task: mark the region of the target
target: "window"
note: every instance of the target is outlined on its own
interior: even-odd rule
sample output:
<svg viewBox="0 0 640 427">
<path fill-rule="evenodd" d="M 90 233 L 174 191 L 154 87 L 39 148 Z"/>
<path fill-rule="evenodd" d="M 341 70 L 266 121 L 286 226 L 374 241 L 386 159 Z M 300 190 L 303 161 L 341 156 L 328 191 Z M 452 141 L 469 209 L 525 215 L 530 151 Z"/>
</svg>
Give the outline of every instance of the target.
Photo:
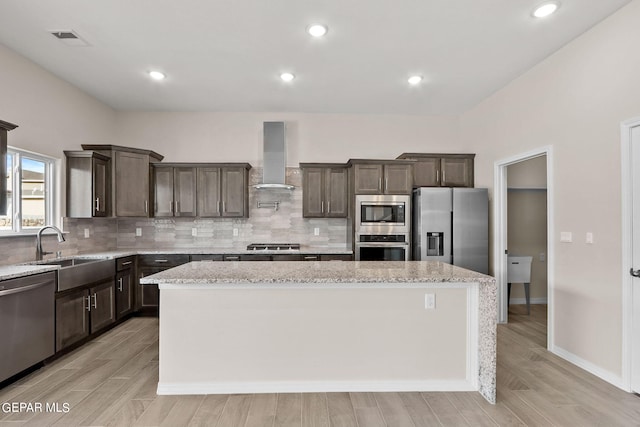
<svg viewBox="0 0 640 427">
<path fill-rule="evenodd" d="M 55 159 L 42 155 L 8 147 L 7 154 L 7 214 L 0 217 L 0 233 L 5 234 L 26 232 L 37 229 L 47 224 L 52 224 L 53 216 L 53 196 Z"/>
</svg>

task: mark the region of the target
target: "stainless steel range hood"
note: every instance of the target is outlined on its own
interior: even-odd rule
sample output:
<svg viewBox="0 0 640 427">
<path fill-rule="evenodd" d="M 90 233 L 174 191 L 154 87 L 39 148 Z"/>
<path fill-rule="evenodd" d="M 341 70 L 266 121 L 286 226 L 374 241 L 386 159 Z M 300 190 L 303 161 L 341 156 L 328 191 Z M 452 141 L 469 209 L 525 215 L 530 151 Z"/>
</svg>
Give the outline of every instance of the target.
<svg viewBox="0 0 640 427">
<path fill-rule="evenodd" d="M 254 188 L 259 189 L 281 189 L 292 190 L 296 187 L 285 183 L 286 171 L 286 154 L 285 131 L 285 122 L 264 122 L 263 127 L 263 151 L 264 155 L 263 160 L 264 164 L 263 169 L 263 183 L 255 185 Z"/>
</svg>

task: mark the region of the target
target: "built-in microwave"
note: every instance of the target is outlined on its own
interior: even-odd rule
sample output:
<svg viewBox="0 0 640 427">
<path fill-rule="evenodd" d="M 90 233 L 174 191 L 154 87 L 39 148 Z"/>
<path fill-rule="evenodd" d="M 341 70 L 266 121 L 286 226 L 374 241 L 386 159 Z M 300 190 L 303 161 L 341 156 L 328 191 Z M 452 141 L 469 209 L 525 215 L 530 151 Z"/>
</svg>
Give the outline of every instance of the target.
<svg viewBox="0 0 640 427">
<path fill-rule="evenodd" d="M 410 233 L 411 215 L 411 196 L 407 195 L 356 195 L 355 223 L 355 231 L 358 233 L 379 234 Z"/>
</svg>

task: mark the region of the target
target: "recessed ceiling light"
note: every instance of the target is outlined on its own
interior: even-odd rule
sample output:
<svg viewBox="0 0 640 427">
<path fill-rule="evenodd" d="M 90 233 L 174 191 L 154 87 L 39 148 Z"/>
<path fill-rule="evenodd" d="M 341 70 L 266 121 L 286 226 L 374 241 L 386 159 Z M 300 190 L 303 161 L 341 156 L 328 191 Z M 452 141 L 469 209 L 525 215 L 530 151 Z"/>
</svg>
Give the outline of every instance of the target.
<svg viewBox="0 0 640 427">
<path fill-rule="evenodd" d="M 535 8 L 533 12 L 533 16 L 537 18 L 541 18 L 546 17 L 556 12 L 560 5 L 560 3 L 555 1 L 547 2 L 540 5 Z"/>
<path fill-rule="evenodd" d="M 155 71 L 151 71 L 148 73 L 151 78 L 158 81 L 163 80 L 167 77 L 166 76 L 163 72 L 157 71 L 153 70 Z"/>
<path fill-rule="evenodd" d="M 287 72 L 280 74 L 280 77 L 283 81 L 288 82 L 292 81 L 295 77 L 292 73 Z"/>
<path fill-rule="evenodd" d="M 408 83 L 412 85 L 416 85 L 420 83 L 423 79 L 423 77 L 419 75 L 415 75 L 410 77 L 409 76 Z"/>
<path fill-rule="evenodd" d="M 308 26 L 307 31 L 311 36 L 316 37 L 321 37 L 325 35 L 327 33 L 328 29 L 325 25 L 317 24 L 313 24 L 313 25 Z"/>
</svg>

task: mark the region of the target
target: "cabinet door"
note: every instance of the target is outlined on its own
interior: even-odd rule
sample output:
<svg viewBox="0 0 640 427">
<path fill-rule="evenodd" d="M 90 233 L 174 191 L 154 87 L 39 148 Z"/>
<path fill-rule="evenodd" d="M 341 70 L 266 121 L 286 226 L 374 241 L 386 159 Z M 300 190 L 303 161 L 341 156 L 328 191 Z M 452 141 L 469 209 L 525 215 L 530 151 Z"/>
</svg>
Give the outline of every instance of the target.
<svg viewBox="0 0 640 427">
<path fill-rule="evenodd" d="M 115 151 L 115 208 L 116 216 L 121 217 L 145 217 L 149 216 L 149 159 L 148 155 L 128 152 Z"/>
<path fill-rule="evenodd" d="M 159 303 L 159 290 L 157 284 L 140 284 L 139 287 L 137 303 L 138 308 L 144 313 L 151 314 L 157 314 Z M 141 278 L 160 272 L 167 268 L 155 267 L 139 267 L 138 272 L 138 277 Z"/>
<path fill-rule="evenodd" d="M 439 157 L 434 157 L 432 158 L 421 158 L 414 164 L 414 186 L 419 187 L 440 187 L 440 165 L 441 161 Z"/>
<path fill-rule="evenodd" d="M 472 159 L 466 158 L 449 158 L 443 157 L 441 161 L 442 186 L 447 187 L 473 187 L 474 184 L 473 179 L 474 172 L 473 171 L 473 163 Z"/>
<path fill-rule="evenodd" d="M 311 218 L 320 217 L 324 217 L 325 213 L 324 198 L 324 184 L 325 168 L 305 168 L 303 171 L 303 217 Z"/>
<path fill-rule="evenodd" d="M 134 307 L 134 303 L 133 299 L 134 295 L 133 288 L 134 290 L 134 282 L 133 269 L 127 269 L 117 273 L 116 279 L 116 319 L 120 319 L 133 311 Z"/>
<path fill-rule="evenodd" d="M 382 194 L 383 166 L 379 164 L 357 164 L 354 166 L 355 182 L 355 194 Z"/>
<path fill-rule="evenodd" d="M 179 168 L 174 168 L 174 215 L 178 217 L 196 217 L 196 168 L 192 167 L 181 167 Z"/>
<path fill-rule="evenodd" d="M 245 210 L 246 206 L 247 186 L 245 179 L 245 168 L 221 168 L 221 178 L 222 212 L 222 216 L 227 217 L 244 217 L 246 214 Z"/>
<path fill-rule="evenodd" d="M 104 217 L 108 215 L 108 208 L 107 204 L 110 196 L 108 191 L 109 181 L 109 168 L 108 161 L 100 159 L 92 158 L 93 170 L 93 217 Z"/>
<path fill-rule="evenodd" d="M 115 311 L 115 300 L 114 283 L 112 279 L 99 285 L 93 287 L 89 289 L 91 306 L 90 315 L 90 319 L 91 333 L 98 331 L 115 322 L 116 318 Z"/>
<path fill-rule="evenodd" d="M 348 170 L 345 168 L 329 168 L 326 172 L 326 176 L 325 207 L 326 217 L 346 218 L 348 213 Z"/>
<path fill-rule="evenodd" d="M 90 332 L 89 325 L 89 294 L 87 290 L 81 290 L 56 299 L 56 352 L 57 352 L 79 341 L 88 336 Z"/>
<path fill-rule="evenodd" d="M 174 207 L 173 206 L 174 197 L 173 193 L 174 187 L 174 177 L 173 168 L 169 167 L 153 167 L 154 181 L 154 217 L 169 217 L 173 216 Z"/>
<path fill-rule="evenodd" d="M 221 217 L 220 185 L 220 168 L 197 168 L 197 215 L 200 217 Z"/>
<path fill-rule="evenodd" d="M 400 165 L 386 164 L 384 167 L 384 194 L 411 194 L 413 185 L 413 176 L 412 165 Z"/>
</svg>

